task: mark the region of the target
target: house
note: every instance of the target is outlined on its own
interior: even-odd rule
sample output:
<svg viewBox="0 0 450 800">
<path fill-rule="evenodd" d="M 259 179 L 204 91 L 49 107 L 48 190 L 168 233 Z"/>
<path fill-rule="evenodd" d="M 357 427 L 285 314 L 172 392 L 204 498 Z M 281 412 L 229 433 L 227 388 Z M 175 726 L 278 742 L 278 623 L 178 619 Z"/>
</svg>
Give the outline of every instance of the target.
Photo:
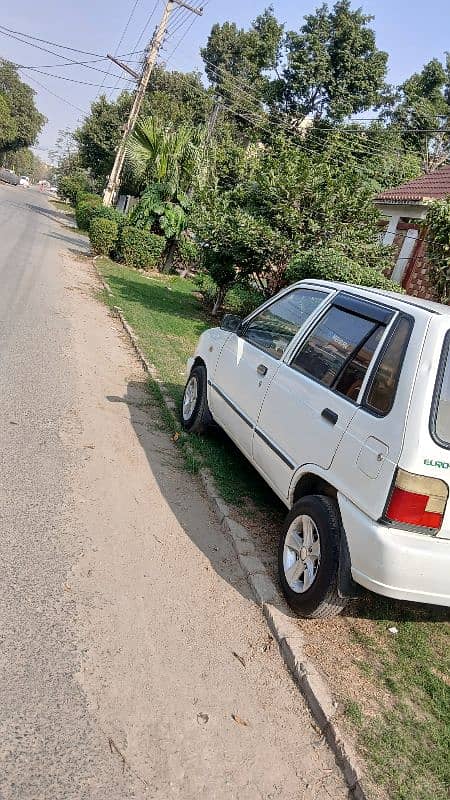
<svg viewBox="0 0 450 800">
<path fill-rule="evenodd" d="M 383 230 L 382 244 L 393 245 L 396 253 L 396 261 L 391 275 L 392 279 L 402 285 L 409 294 L 428 299 L 437 299 L 429 278 L 429 266 L 426 259 L 426 249 L 424 239 L 424 231 L 419 222 L 425 219 L 429 203 L 434 200 L 450 197 L 450 164 L 434 172 L 423 175 L 418 178 L 380 193 L 374 201 L 383 218 L 387 219 L 387 227 Z"/>
</svg>

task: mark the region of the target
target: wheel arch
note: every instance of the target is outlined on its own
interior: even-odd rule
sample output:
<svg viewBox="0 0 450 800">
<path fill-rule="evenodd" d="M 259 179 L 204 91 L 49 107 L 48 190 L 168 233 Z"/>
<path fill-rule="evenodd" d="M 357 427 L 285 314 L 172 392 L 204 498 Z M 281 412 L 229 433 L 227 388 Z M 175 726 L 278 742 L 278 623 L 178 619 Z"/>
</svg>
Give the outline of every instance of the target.
<svg viewBox="0 0 450 800">
<path fill-rule="evenodd" d="M 338 576 L 338 590 L 341 597 L 355 598 L 361 596 L 361 588 L 354 581 L 351 574 L 351 556 L 348 544 L 347 536 L 341 518 L 338 489 L 323 476 L 313 471 L 304 471 L 294 482 L 290 493 L 291 507 L 303 497 L 310 495 L 321 495 L 329 497 L 335 501 L 339 516 L 341 520 L 340 531 L 339 561 Z"/>
</svg>

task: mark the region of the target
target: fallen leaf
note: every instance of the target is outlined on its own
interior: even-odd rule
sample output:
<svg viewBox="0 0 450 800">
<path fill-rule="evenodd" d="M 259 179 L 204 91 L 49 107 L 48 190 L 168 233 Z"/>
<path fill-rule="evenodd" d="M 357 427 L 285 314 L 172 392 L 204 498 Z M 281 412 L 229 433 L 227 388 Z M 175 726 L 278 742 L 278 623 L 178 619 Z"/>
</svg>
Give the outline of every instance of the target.
<svg viewBox="0 0 450 800">
<path fill-rule="evenodd" d="M 208 723 L 209 719 L 209 718 L 208 714 L 201 712 L 197 714 L 197 720 L 198 724 L 202 724 L 203 725 Z"/>
<path fill-rule="evenodd" d="M 17 421 L 11 420 L 9 421 L 11 425 L 18 425 L 19 423 Z"/>
<path fill-rule="evenodd" d="M 232 714 L 232 719 L 238 724 L 244 726 L 249 726 L 249 723 L 241 718 L 240 716 L 236 714 Z"/>
<path fill-rule="evenodd" d="M 239 661 L 244 668 L 246 667 L 246 664 L 244 658 L 234 651 L 232 651 L 232 655 Z"/>
<path fill-rule="evenodd" d="M 178 441 L 180 434 L 177 432 L 175 432 L 172 437 L 172 441 L 176 442 L 177 441 Z"/>
<path fill-rule="evenodd" d="M 398 628 L 394 626 L 388 628 L 388 632 L 394 635 L 398 634 Z"/>
</svg>

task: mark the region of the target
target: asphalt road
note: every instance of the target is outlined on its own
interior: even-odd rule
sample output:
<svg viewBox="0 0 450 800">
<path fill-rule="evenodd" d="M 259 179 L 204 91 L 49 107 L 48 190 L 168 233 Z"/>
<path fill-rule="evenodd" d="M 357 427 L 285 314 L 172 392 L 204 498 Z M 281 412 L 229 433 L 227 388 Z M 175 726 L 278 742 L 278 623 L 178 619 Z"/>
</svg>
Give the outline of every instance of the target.
<svg viewBox="0 0 450 800">
<path fill-rule="evenodd" d="M 195 800 L 342 800 L 347 794 L 339 771 L 282 664 L 231 550 L 194 478 L 187 473 L 144 389 L 144 378 L 122 334 L 94 295 L 98 286 L 85 253 L 86 243 L 37 191 L 0 185 L 0 800 L 121 800 L 140 798 Z"/>
</svg>

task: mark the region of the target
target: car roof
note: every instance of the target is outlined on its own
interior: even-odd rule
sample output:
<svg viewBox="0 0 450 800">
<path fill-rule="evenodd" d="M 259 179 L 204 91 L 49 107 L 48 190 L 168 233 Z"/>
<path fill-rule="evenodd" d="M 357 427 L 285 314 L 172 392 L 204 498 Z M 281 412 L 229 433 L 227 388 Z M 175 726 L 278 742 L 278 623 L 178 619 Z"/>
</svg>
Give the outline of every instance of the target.
<svg viewBox="0 0 450 800">
<path fill-rule="evenodd" d="M 362 296 L 375 302 L 387 302 L 389 306 L 408 311 L 413 314 L 414 308 L 419 308 L 432 314 L 445 315 L 450 315 L 450 306 L 409 295 L 379 289 L 333 281 L 310 279 L 312 280 L 304 280 L 295 285 L 303 285 L 307 284 L 334 290 L 343 290 L 352 294 L 357 294 L 360 298 Z"/>
</svg>

